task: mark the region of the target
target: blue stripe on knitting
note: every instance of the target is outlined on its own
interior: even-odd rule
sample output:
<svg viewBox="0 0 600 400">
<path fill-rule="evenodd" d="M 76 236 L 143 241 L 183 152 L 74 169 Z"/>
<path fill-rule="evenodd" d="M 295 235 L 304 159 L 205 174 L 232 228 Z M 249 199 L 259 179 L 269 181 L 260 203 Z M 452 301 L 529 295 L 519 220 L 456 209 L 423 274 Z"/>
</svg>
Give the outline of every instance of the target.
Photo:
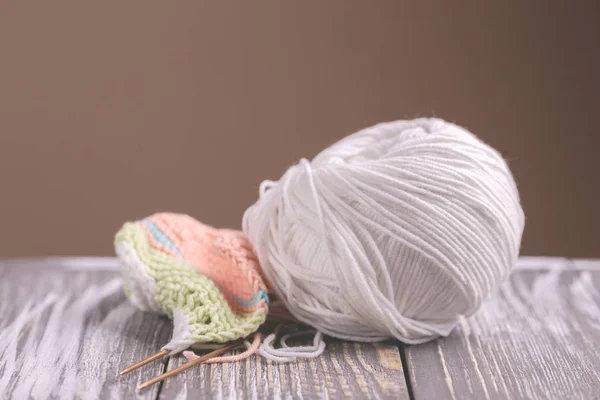
<svg viewBox="0 0 600 400">
<path fill-rule="evenodd" d="M 259 290 L 255 297 L 248 301 L 239 298 L 232 293 L 228 291 L 230 295 L 231 295 L 235 302 L 242 306 L 246 306 L 246 307 L 254 305 L 260 301 L 264 299 L 267 304 L 269 304 L 269 299 L 267 295 L 263 290 Z"/>
<path fill-rule="evenodd" d="M 234 295 L 233 296 L 234 300 L 239 304 L 243 306 L 251 306 L 257 303 L 263 299 L 265 299 L 265 300 L 267 304 L 269 303 L 269 299 L 265 292 L 261 289 L 254 298 L 248 301 L 243 300 L 238 298 Z"/>
<path fill-rule="evenodd" d="M 143 222 L 150 230 L 154 238 L 159 242 L 163 244 L 168 247 L 181 256 L 182 254 L 180 250 L 177 247 L 153 222 L 148 219 L 144 219 Z"/>
</svg>

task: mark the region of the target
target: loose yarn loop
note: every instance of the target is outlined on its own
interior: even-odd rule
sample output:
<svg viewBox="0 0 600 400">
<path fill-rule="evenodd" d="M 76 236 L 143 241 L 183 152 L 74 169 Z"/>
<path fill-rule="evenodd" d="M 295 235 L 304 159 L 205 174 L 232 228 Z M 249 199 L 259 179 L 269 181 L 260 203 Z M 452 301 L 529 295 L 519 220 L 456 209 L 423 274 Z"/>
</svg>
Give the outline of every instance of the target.
<svg viewBox="0 0 600 400">
<path fill-rule="evenodd" d="M 407 343 L 418 343 L 449 334 L 461 315 L 468 316 L 477 310 L 483 301 L 507 276 L 517 259 L 524 223 L 524 216 L 515 182 L 501 155 L 463 128 L 439 119 L 418 119 L 378 124 L 349 136 L 321 152 L 310 162 L 304 159 L 287 171 L 278 182 L 266 181 L 260 185 L 260 199 L 244 213 L 243 230 L 252 244 L 267 279 L 276 293 L 295 318 L 331 336 L 357 341 L 376 341 L 394 337 Z"/>
<path fill-rule="evenodd" d="M 269 334 L 264 340 L 259 350 L 261 356 L 272 361 L 281 363 L 292 362 L 299 358 L 304 358 L 309 359 L 318 357 L 322 354 L 326 346 L 321 332 L 313 330 L 304 331 L 283 335 L 280 339 L 279 343 L 280 349 L 273 346 L 277 338 L 277 334 Z M 297 336 L 313 335 L 313 341 L 312 345 L 302 346 L 290 346 L 286 341 Z"/>
<path fill-rule="evenodd" d="M 262 334 L 258 332 L 254 333 L 252 344 L 246 340 L 239 346 L 243 346 L 247 349 L 241 353 L 228 356 L 215 357 L 205 361 L 204 363 L 225 363 L 241 361 L 250 357 L 255 354 L 259 354 L 262 357 L 273 362 L 282 363 L 294 362 L 299 358 L 309 359 L 318 357 L 322 354 L 326 346 L 321 332 L 313 330 L 307 330 L 299 332 L 286 334 L 281 337 L 279 341 L 280 348 L 275 348 L 274 343 L 278 337 L 275 333 L 267 335 L 261 343 Z M 308 346 L 290 346 L 287 342 L 290 338 L 313 335 L 313 344 Z M 192 351 L 185 351 L 182 353 L 189 361 L 200 358 Z M 219 347 L 214 345 L 206 345 L 204 346 L 192 346 L 197 349 L 200 348 L 204 350 L 211 349 L 215 349 Z"/>
</svg>

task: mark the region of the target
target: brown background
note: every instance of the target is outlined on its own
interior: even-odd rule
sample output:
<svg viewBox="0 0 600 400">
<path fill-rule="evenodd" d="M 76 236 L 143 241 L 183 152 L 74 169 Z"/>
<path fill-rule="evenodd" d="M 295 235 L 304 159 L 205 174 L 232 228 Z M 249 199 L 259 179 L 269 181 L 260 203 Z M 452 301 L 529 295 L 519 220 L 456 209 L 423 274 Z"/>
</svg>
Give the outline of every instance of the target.
<svg viewBox="0 0 600 400">
<path fill-rule="evenodd" d="M 160 210 L 183 211 L 216 226 L 239 227 L 243 210 L 256 199 L 259 182 L 266 178 L 277 179 L 287 166 L 304 156 L 313 157 L 320 149 L 347 134 L 380 121 L 434 115 L 463 124 L 505 154 L 518 181 L 527 218 L 522 254 L 600 257 L 600 173 L 598 128 L 600 80 L 600 8 L 597 2 L 519 2 L 485 5 L 476 2 L 366 2 L 329 1 L 299 2 L 164 2 L 54 2 L 1 2 L 0 13 L 0 256 L 71 255 L 111 255 L 112 237 L 122 222 Z"/>
</svg>

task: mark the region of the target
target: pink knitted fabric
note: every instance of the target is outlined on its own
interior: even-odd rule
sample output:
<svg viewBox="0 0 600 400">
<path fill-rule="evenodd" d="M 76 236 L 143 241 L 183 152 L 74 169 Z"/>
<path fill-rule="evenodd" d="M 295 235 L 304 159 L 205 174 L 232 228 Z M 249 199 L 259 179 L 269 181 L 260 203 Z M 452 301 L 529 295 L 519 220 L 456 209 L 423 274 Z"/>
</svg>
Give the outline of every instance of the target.
<svg viewBox="0 0 600 400">
<path fill-rule="evenodd" d="M 146 218 L 154 225 L 148 224 L 144 226 L 152 246 L 175 257 L 181 257 L 187 260 L 201 274 L 212 280 L 219 288 L 227 300 L 232 310 L 245 313 L 251 312 L 262 306 L 268 312 L 268 289 L 256 256 L 252 250 L 251 244 L 242 232 L 224 229 L 217 229 L 203 224 L 191 217 L 183 214 L 165 213 L 159 213 Z M 157 227 L 163 235 L 168 238 L 168 243 L 158 240 L 151 228 Z"/>
</svg>

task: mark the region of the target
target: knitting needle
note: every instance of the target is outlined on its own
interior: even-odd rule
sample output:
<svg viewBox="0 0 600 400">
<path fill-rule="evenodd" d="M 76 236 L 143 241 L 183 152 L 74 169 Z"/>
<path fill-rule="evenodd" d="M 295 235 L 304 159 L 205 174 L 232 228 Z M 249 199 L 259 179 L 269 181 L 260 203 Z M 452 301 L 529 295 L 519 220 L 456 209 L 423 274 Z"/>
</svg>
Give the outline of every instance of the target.
<svg viewBox="0 0 600 400">
<path fill-rule="evenodd" d="M 137 389 L 141 390 L 165 379 L 173 376 L 193 366 L 208 360 L 212 358 L 220 355 L 240 345 L 244 340 L 238 340 L 234 342 L 217 349 L 194 360 L 188 362 L 184 364 L 179 367 L 167 372 L 148 381 L 138 386 Z"/>
<path fill-rule="evenodd" d="M 169 350 L 168 349 L 164 349 L 145 359 L 123 370 L 119 373 L 119 375 L 123 375 L 141 367 L 142 366 L 147 364 L 168 354 Z"/>
</svg>

